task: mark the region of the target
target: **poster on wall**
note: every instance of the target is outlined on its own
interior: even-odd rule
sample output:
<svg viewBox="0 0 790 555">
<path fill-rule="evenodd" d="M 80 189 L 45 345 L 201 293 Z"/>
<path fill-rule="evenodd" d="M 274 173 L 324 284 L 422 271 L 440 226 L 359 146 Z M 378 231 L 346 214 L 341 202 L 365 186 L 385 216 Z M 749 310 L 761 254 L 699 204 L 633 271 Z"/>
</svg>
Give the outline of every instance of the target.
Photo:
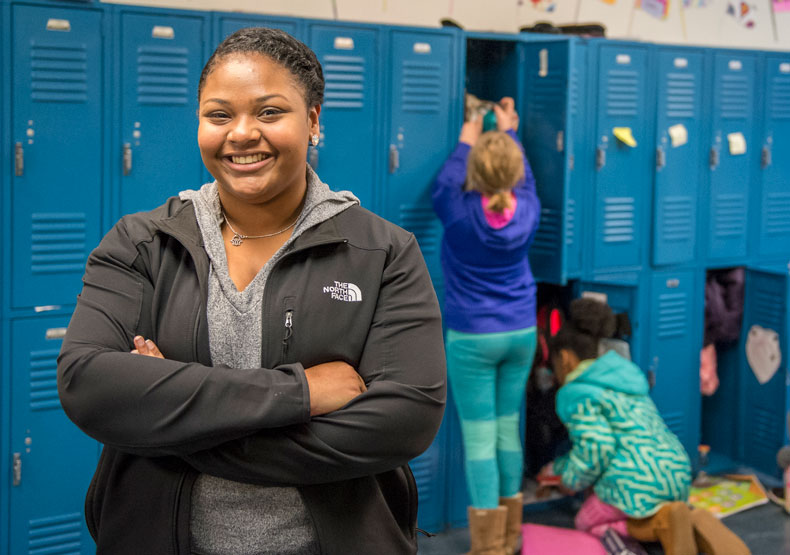
<svg viewBox="0 0 790 555">
<path fill-rule="evenodd" d="M 773 12 L 790 12 L 790 0 L 772 0 Z"/>
<path fill-rule="evenodd" d="M 756 5 L 752 3 L 744 1 L 728 0 L 726 14 L 731 17 L 732 17 L 743 27 L 751 29 L 755 27 L 754 13 L 756 9 Z"/>
<path fill-rule="evenodd" d="M 666 19 L 669 8 L 669 0 L 637 0 L 637 8 L 640 8 L 647 13 L 659 19 Z"/>
</svg>

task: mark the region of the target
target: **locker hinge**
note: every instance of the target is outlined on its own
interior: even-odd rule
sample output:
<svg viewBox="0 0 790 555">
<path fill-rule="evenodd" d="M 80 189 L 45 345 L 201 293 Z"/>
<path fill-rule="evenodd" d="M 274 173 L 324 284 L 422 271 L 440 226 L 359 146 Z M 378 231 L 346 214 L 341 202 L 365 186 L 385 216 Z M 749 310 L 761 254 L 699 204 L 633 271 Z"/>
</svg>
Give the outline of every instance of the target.
<svg viewBox="0 0 790 555">
<path fill-rule="evenodd" d="M 771 165 L 772 161 L 771 151 L 770 146 L 764 145 L 762 149 L 761 158 L 761 167 L 764 169 Z"/>
<path fill-rule="evenodd" d="M 132 168 L 132 151 L 130 143 L 124 143 L 123 148 L 123 175 L 126 176 L 130 175 Z"/>
<path fill-rule="evenodd" d="M 12 467 L 13 474 L 13 486 L 16 487 L 20 486 L 21 484 L 22 462 L 20 453 L 13 453 L 13 469 Z"/>
<path fill-rule="evenodd" d="M 23 146 L 21 142 L 17 142 L 15 145 L 15 152 L 14 156 L 15 160 L 15 176 L 22 176 L 24 173 L 24 150 Z"/>
</svg>

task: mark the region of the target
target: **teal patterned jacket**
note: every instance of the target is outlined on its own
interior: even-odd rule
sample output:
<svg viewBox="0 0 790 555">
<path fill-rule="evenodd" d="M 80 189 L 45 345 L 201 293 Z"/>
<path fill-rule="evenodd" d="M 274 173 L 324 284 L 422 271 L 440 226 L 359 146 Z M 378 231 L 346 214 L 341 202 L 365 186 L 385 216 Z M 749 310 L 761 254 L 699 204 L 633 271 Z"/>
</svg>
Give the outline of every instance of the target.
<svg viewBox="0 0 790 555">
<path fill-rule="evenodd" d="M 689 458 L 678 438 L 668 429 L 648 395 L 649 387 L 641 368 L 610 350 L 584 368 L 583 364 L 567 378 L 557 395 L 557 413 L 567 428 L 573 445 L 571 451 L 554 462 L 554 472 L 561 476 L 563 484 L 576 492 L 591 486 L 602 501 L 618 508 L 631 517 L 640 518 L 652 515 L 667 501 L 687 500 L 691 479 Z"/>
</svg>

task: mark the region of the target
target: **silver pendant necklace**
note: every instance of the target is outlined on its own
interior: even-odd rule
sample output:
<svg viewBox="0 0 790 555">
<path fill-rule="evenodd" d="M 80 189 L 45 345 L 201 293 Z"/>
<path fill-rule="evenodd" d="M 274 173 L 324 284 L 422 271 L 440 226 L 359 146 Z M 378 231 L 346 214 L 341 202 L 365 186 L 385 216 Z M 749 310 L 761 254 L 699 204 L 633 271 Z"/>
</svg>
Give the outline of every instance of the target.
<svg viewBox="0 0 790 555">
<path fill-rule="evenodd" d="M 222 212 L 223 218 L 231 231 L 234 235 L 230 242 L 234 246 L 240 246 L 245 239 L 255 239 L 272 237 L 283 233 L 292 228 L 296 223 L 298 216 L 291 224 L 279 231 L 268 234 L 252 236 L 240 234 L 232 226 L 223 210 Z"/>
</svg>

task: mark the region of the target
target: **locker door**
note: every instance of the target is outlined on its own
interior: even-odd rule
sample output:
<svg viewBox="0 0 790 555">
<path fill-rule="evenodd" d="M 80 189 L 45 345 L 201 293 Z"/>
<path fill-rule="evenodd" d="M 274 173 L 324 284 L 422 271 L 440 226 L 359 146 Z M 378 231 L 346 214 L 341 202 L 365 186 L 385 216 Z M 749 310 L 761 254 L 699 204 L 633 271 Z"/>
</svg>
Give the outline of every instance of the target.
<svg viewBox="0 0 790 555">
<path fill-rule="evenodd" d="M 541 203 L 541 214 L 539 226 L 529 252 L 530 264 L 536 279 L 547 282 L 564 284 L 567 280 L 568 266 L 572 265 L 573 254 L 568 252 L 575 242 L 573 226 L 575 222 L 571 212 L 575 211 L 569 192 L 570 153 L 566 151 L 566 145 L 571 145 L 573 140 L 569 132 L 571 117 L 569 110 L 573 73 L 570 63 L 570 41 L 559 41 L 550 43 L 526 43 L 527 74 L 525 112 L 522 126 L 525 137 L 525 148 L 536 182 L 537 193 Z"/>
<path fill-rule="evenodd" d="M 205 19 L 199 16 L 172 15 L 165 11 L 142 13 L 122 11 L 119 17 L 120 55 L 117 63 L 121 95 L 120 151 L 111 157 L 114 175 L 120 175 L 120 215 L 154 208 L 182 190 L 199 188 L 203 182 L 203 166 L 197 143 L 197 85 L 202 68 Z"/>
<path fill-rule="evenodd" d="M 658 98 L 656 123 L 656 164 L 652 221 L 653 225 L 652 260 L 653 265 L 675 264 L 694 261 L 695 257 L 700 171 L 700 163 L 702 159 L 701 124 L 702 85 L 704 57 L 700 51 L 661 49 L 658 53 Z"/>
<path fill-rule="evenodd" d="M 458 91 L 456 87 L 456 42 L 451 34 L 396 30 L 390 34 L 390 68 L 392 82 L 389 94 L 390 111 L 388 176 L 386 182 L 382 212 L 385 217 L 415 234 L 436 287 L 442 288 L 439 254 L 442 228 L 433 211 L 430 196 L 432 183 L 445 160 L 455 146 L 457 125 L 461 112 L 455 109 L 458 101 Z"/>
<path fill-rule="evenodd" d="M 606 45 L 599 48 L 597 102 L 597 148 L 594 217 L 593 271 L 610 268 L 637 267 L 641 264 L 645 237 L 644 207 L 647 200 L 652 169 L 650 163 L 652 152 L 648 123 L 653 117 L 647 97 L 648 56 L 646 48 L 624 45 Z M 636 142 L 629 145 L 617 138 L 616 133 L 624 137 L 629 132 Z"/>
<path fill-rule="evenodd" d="M 268 27 L 282 30 L 302 41 L 301 27 L 297 21 L 285 18 L 267 17 L 262 17 L 251 14 L 226 14 L 220 13 L 215 15 L 216 20 L 214 26 L 215 31 L 213 45 L 215 47 L 230 34 L 242 28 L 257 26 Z"/>
<path fill-rule="evenodd" d="M 751 171 L 750 156 L 756 145 L 752 143 L 754 112 L 755 60 L 753 56 L 738 53 L 716 52 L 713 57 L 713 85 L 712 142 L 709 158 L 709 190 L 707 256 L 709 260 L 724 259 L 739 263 L 745 261 L 747 255 L 749 199 Z M 738 153 L 739 137 L 745 142 L 746 153 Z"/>
<path fill-rule="evenodd" d="M 690 455 L 696 455 L 699 442 L 700 416 L 699 352 L 702 342 L 702 320 L 705 308 L 700 304 L 702 283 L 693 270 L 671 272 L 659 272 L 651 274 L 649 315 L 650 323 L 646 340 L 648 347 L 646 368 L 654 380 L 651 395 L 668 427 L 677 435 Z"/>
<path fill-rule="evenodd" d="M 12 180 L 11 273 L 13 306 L 17 308 L 47 305 L 73 304 L 81 287 L 81 278 L 87 256 L 100 238 L 104 141 L 102 114 L 104 95 L 102 88 L 103 49 L 102 38 L 102 14 L 98 11 L 40 6 L 13 5 L 12 10 L 13 53 L 12 139 L 15 153 L 15 166 Z"/>
<path fill-rule="evenodd" d="M 790 55 L 768 55 L 765 60 L 765 98 L 764 131 L 761 160 L 762 174 L 762 195 L 759 237 L 759 253 L 761 257 L 786 258 L 790 252 L 790 157 L 786 155 L 790 150 Z"/>
<path fill-rule="evenodd" d="M 315 24 L 309 28 L 309 43 L 322 65 L 326 83 L 325 98 L 320 116 L 321 135 L 319 145 L 309 149 L 308 160 L 323 181 L 335 190 L 350 190 L 359 198 L 362 206 L 373 211 L 377 210 L 376 186 L 378 173 L 380 123 L 378 103 L 380 75 L 379 32 L 377 28 Z"/>
<path fill-rule="evenodd" d="M 742 340 L 739 346 L 741 363 L 740 442 L 740 459 L 748 465 L 772 475 L 777 475 L 779 470 L 775 462 L 778 449 L 786 443 L 787 401 L 788 305 L 789 290 L 787 274 L 747 270 L 745 286 L 746 294 L 742 327 Z M 774 374 L 754 372 L 746 353 L 752 350 L 757 355 L 755 368 L 770 370 L 778 366 Z M 775 332 L 778 341 L 779 353 L 775 348 L 777 343 L 771 338 Z M 778 356 L 778 360 L 768 360 L 773 356 Z"/>
<path fill-rule="evenodd" d="M 11 448 L 15 471 L 12 476 L 10 537 L 11 553 L 69 553 L 87 555 L 95 552 L 95 546 L 84 523 L 84 501 L 88 486 L 97 462 L 97 442 L 89 438 L 70 422 L 60 407 L 56 384 L 56 362 L 69 316 L 57 316 L 13 321 L 11 328 Z"/>
</svg>

